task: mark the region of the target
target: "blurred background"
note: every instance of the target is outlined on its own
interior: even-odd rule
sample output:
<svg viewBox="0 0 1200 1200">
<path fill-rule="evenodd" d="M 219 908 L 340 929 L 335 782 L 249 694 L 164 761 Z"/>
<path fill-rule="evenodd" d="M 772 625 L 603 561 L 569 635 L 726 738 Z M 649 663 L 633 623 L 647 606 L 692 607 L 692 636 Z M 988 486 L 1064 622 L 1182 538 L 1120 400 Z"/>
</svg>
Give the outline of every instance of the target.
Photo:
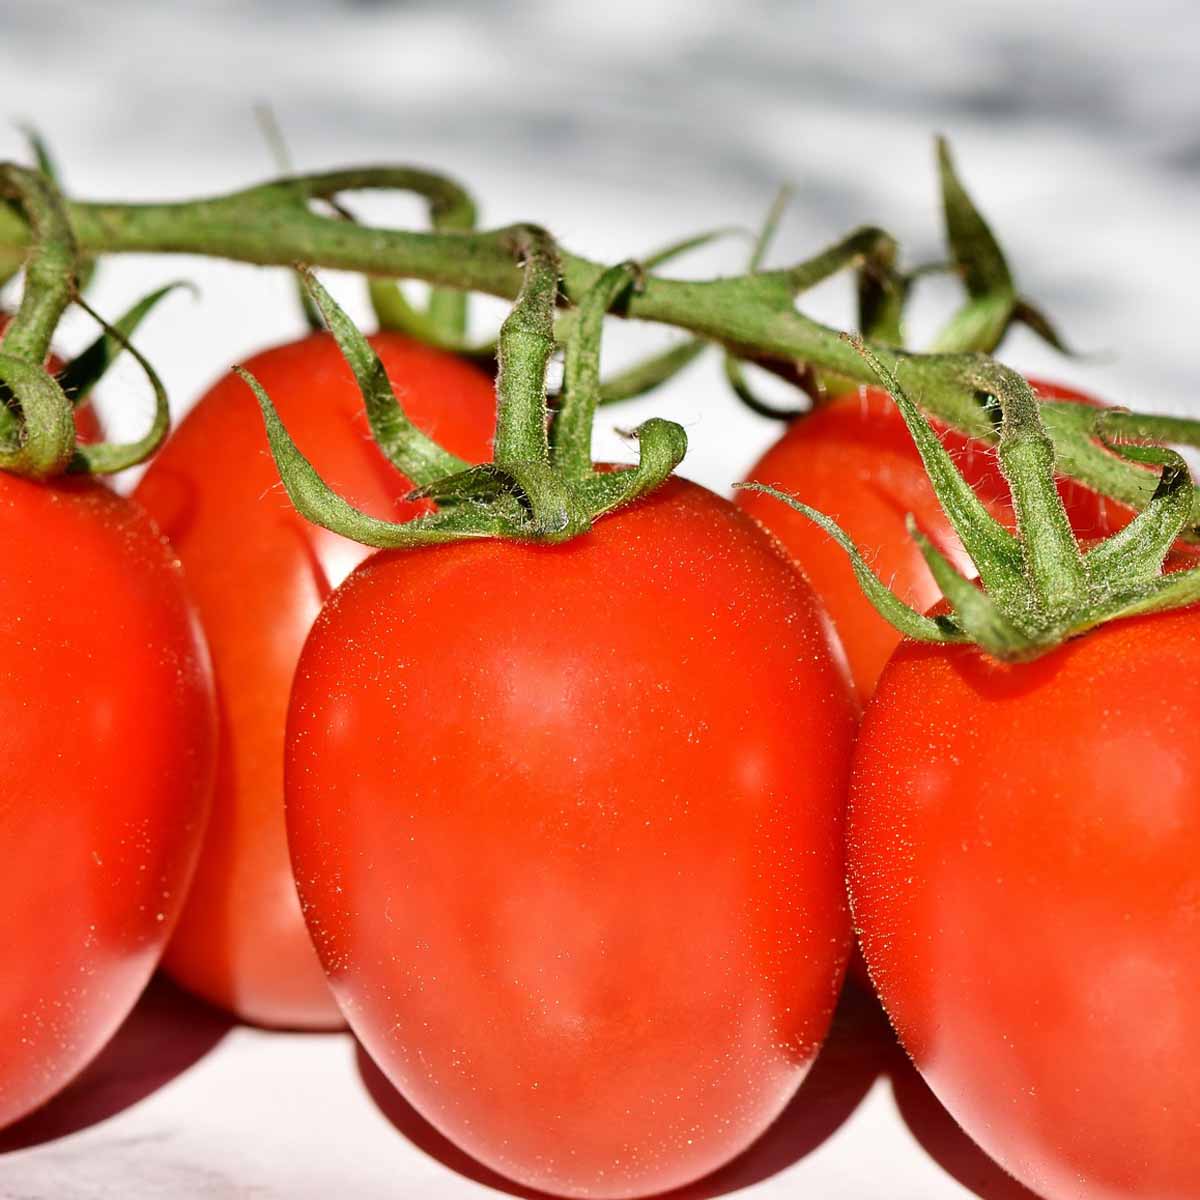
<svg viewBox="0 0 1200 1200">
<path fill-rule="evenodd" d="M 796 188 L 768 262 L 800 260 L 861 223 L 881 224 L 900 238 L 910 264 L 943 252 L 932 137 L 949 135 L 965 182 L 1004 245 L 1022 291 L 1040 303 L 1085 357 L 1066 360 L 1018 329 L 1001 355 L 1015 366 L 1092 389 L 1110 401 L 1175 412 L 1198 411 L 1195 274 L 1200 250 L 1200 93 L 1195 74 L 1200 8 L 1193 0 L 1001 0 L 995 3 L 748 0 L 725 4 L 694 0 L 492 3 L 482 0 L 204 0 L 184 6 L 123 0 L 0 0 L 1 157 L 26 157 L 20 122 L 34 124 L 52 146 L 69 192 L 87 199 L 173 199 L 229 191 L 277 173 L 254 108 L 271 105 L 299 171 L 368 163 L 416 163 L 451 173 L 474 190 L 485 225 L 537 219 L 576 252 L 612 261 L 716 225 L 757 226 L 781 183 Z M 51 1114 L 34 1143 L 0 1156 L 0 1197 L 173 1197 L 484 1196 L 500 1183 L 476 1173 L 391 1100 L 370 1100 L 349 1041 L 229 1029 L 206 1010 L 159 992 L 109 1059 L 99 1118 Z M 965 1144 L 884 1035 L 847 1074 L 840 1059 L 813 1086 L 832 1089 L 808 1114 L 852 1111 L 882 1069 L 894 1091 L 876 1089 L 838 1131 L 786 1128 L 759 1158 L 706 1192 L 867 1200 L 886 1192 L 890 1200 L 1028 1197 Z M 288 273 L 212 261 L 129 257 L 102 263 L 92 299 L 109 317 L 170 278 L 195 280 L 201 297 L 173 294 L 136 339 L 164 376 L 177 415 L 234 362 L 303 328 Z M 625 427 L 654 412 L 685 423 L 692 447 L 683 472 L 723 490 L 779 432 L 730 398 L 714 353 L 662 391 L 612 414 Z M 115 432 L 131 431 L 149 416 L 150 398 L 135 368 L 124 361 L 104 390 Z M 672 341 L 672 331 L 614 323 L 605 350 L 610 367 Z M 922 286 L 913 323 L 918 345 L 955 306 L 957 291 L 944 279 Z M 852 283 L 843 277 L 803 298 L 804 310 L 841 326 L 853 321 Z M 749 243 L 730 238 L 671 269 L 697 276 L 741 270 Z M 355 198 L 354 211 L 378 221 L 419 227 L 422 208 L 402 197 Z M 357 318 L 369 320 L 361 282 L 332 276 L 333 290 Z M 473 310 L 478 334 L 496 328 L 502 306 L 482 299 Z M 62 331 L 67 350 L 86 344 L 94 331 L 76 314 Z M 188 1004 L 195 1053 L 173 1040 L 180 1003 Z M 629 453 L 610 430 L 600 430 L 598 455 Z"/>
<path fill-rule="evenodd" d="M 1090 387 L 1112 401 L 1181 412 L 1195 403 L 1193 267 L 1200 261 L 1200 95 L 1192 71 L 1200 41 L 1200 8 L 1187 0 L 1151 0 L 1138 6 L 1082 0 L 877 4 L 869 0 L 607 1 L 601 4 L 448 0 L 209 0 L 184 6 L 119 1 L 12 0 L 0 5 L 0 61 L 6 86 L 0 155 L 25 153 L 16 122 L 34 123 L 54 148 L 68 189 L 83 198 L 176 199 L 243 186 L 276 173 L 254 106 L 271 105 L 299 170 L 365 163 L 412 162 L 448 171 L 475 191 L 484 225 L 535 218 L 575 251 L 610 260 L 637 254 L 689 231 L 731 224 L 755 227 L 782 182 L 796 188 L 769 262 L 802 259 L 859 223 L 882 224 L 900 239 L 911 263 L 937 257 L 943 247 L 931 138 L 949 135 L 964 179 L 1004 245 L 1022 290 L 1042 303 L 1084 358 L 1066 361 L 1018 330 L 1002 352 L 1013 365 Z M 287 274 L 208 261 L 113 260 L 103 266 L 93 297 L 112 316 L 148 287 L 182 276 L 202 286 L 200 301 L 176 294 L 139 334 L 181 411 L 229 363 L 300 328 Z M 684 472 L 723 489 L 775 435 L 772 426 L 729 399 L 713 354 L 664 391 L 619 412 L 624 426 L 653 411 L 685 422 L 693 444 Z M 917 344 L 956 303 L 952 283 L 933 280 L 919 290 L 913 325 Z M 839 279 L 801 301 L 806 311 L 843 326 L 853 320 L 850 280 Z M 730 239 L 671 268 L 682 275 L 740 270 L 747 242 Z M 608 340 L 609 365 L 671 341 L 670 330 L 616 328 Z M 421 207 L 400 197 L 356 197 L 354 211 L 380 221 L 419 226 Z M 149 398 L 129 363 L 118 422 L 131 429 L 149 411 Z M 333 279 L 335 291 L 357 316 L 369 316 L 359 285 Z M 475 306 L 479 333 L 495 328 L 502 309 L 488 300 Z M 65 332 L 83 343 L 92 335 L 83 318 Z M 598 450 L 617 454 L 620 443 L 601 429 Z"/>
</svg>

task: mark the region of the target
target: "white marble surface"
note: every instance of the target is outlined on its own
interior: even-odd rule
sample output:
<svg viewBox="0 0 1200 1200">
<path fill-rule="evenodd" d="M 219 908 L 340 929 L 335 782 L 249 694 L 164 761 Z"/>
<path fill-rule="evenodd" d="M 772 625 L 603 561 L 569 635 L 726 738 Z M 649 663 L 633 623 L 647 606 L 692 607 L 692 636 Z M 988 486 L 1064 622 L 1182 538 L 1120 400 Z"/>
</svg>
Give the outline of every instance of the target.
<svg viewBox="0 0 1200 1200">
<path fill-rule="evenodd" d="M 936 130 L 952 135 L 966 178 L 1006 244 L 1023 288 L 1046 305 L 1075 344 L 1102 356 L 1066 363 L 1023 335 L 1006 352 L 1012 363 L 1093 388 L 1112 400 L 1174 411 L 1196 410 L 1194 269 L 1200 260 L 1200 92 L 1193 83 L 1200 8 L 1189 0 L 954 3 L 787 2 L 778 0 L 491 4 L 209 0 L 186 7 L 121 0 L 8 0 L 0 5 L 0 66 L 6 115 L 35 122 L 50 139 L 77 194 L 153 199 L 231 189 L 272 172 L 251 107 L 272 102 L 302 169 L 371 161 L 413 161 L 449 170 L 474 187 L 488 224 L 536 217 L 578 250 L 609 259 L 636 253 L 688 230 L 756 221 L 782 179 L 798 187 L 773 259 L 801 258 L 861 221 L 886 224 L 922 259 L 940 244 L 930 140 Z M 0 1196 L 5 1200 L 176 1198 L 474 1197 L 504 1186 L 453 1152 L 394 1098 L 345 1037 L 278 1035 L 235 1027 L 160 984 L 90 1075 L 37 1119 L 0 1139 Z M 779 1128 L 742 1163 L 690 1195 L 804 1196 L 830 1200 L 1010 1200 L 1024 1194 L 958 1137 L 877 1028 L 855 1016 Z M 299 328 L 284 274 L 213 262 L 131 258 L 104 265 L 93 299 L 111 314 L 164 279 L 187 276 L 203 287 L 201 300 L 173 296 L 138 338 L 167 381 L 177 412 L 232 361 Z M 659 394 L 619 412 L 622 426 L 653 412 L 683 420 L 692 439 L 686 474 L 723 489 L 773 437 L 774 427 L 735 406 L 709 360 Z M 110 420 L 130 429 L 148 414 L 149 398 L 128 364 L 108 386 Z M 611 362 L 669 340 L 661 330 L 620 327 L 610 337 Z M 849 319 L 849 288 L 833 284 L 812 297 L 807 310 L 836 322 Z M 738 268 L 745 247 L 728 243 L 687 261 L 689 273 Z M 401 223 L 420 219 L 416 206 L 389 198 L 359 205 L 362 212 Z M 915 323 L 930 330 L 954 296 L 931 285 Z M 365 316 L 357 285 L 335 279 L 341 298 Z M 19 135 L 0 127 L 0 155 L 19 153 Z M 619 439 L 601 430 L 599 454 L 619 453 Z M 68 344 L 91 336 L 82 320 L 65 330 Z M 483 331 L 500 311 L 485 302 L 476 315 Z"/>
</svg>

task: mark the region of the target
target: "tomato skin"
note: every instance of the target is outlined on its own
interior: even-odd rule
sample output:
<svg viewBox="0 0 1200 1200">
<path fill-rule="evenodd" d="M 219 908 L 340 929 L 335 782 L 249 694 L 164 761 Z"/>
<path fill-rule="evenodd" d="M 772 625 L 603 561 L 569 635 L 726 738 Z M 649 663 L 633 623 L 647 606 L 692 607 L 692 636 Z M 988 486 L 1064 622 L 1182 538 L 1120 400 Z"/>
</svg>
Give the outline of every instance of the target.
<svg viewBox="0 0 1200 1200">
<path fill-rule="evenodd" d="M 327 594 L 370 550 L 310 524 L 293 511 L 271 458 L 257 407 L 245 384 L 231 374 L 214 386 L 185 418 L 150 467 L 135 495 L 157 519 L 179 555 L 209 639 L 217 678 L 222 738 L 213 817 L 187 908 L 165 959 L 166 970 L 184 987 L 251 1022 L 273 1027 L 332 1028 L 343 1024 L 304 928 L 288 858 L 283 811 L 282 758 L 287 701 L 300 648 Z M 336 490 L 377 517 L 399 519 L 415 516 L 423 507 L 403 500 L 412 485 L 385 460 L 373 441 L 354 379 L 330 336 L 316 335 L 260 353 L 245 364 L 267 389 L 296 443 Z M 491 379 L 463 361 L 393 333 L 370 338 L 411 418 L 451 450 L 476 461 L 488 457 L 496 403 Z"/>
<path fill-rule="evenodd" d="M 941 596 L 904 522 L 911 512 L 922 530 L 961 570 L 974 570 L 940 507 L 901 414 L 885 391 L 866 387 L 856 394 L 842 397 L 795 421 L 746 476 L 783 489 L 839 522 L 888 585 L 911 606 L 923 612 Z M 828 610 L 844 646 L 858 693 L 865 700 L 901 636 L 866 600 L 843 550 L 810 520 L 763 493 L 739 491 L 735 502 L 773 532 L 803 569 Z M 1010 527 L 1016 527 L 1009 494 L 992 448 L 943 428 L 941 438 L 991 513 Z M 1126 524 L 1132 511 L 1069 480 L 1059 486 L 1078 536 L 1097 538 Z M 1096 406 L 1096 400 L 1055 384 L 1031 381 L 1039 396 Z"/>
<path fill-rule="evenodd" d="M 95 481 L 80 479 L 40 484 L 0 474 L 0 540 L 5 548 L 0 583 L 0 953 L 0 1127 L 35 1109 L 68 1083 L 97 1053 L 130 1011 L 154 969 L 179 913 L 199 849 L 215 761 L 215 717 L 208 657 L 177 566 L 163 540 L 143 511 Z"/>
<path fill-rule="evenodd" d="M 848 834 L 850 884 L 856 927 L 876 988 L 907 1050 L 950 1113 L 997 1161 L 1047 1200 L 1183 1200 L 1200 1194 L 1200 905 L 1200 609 L 1133 619 L 1091 632 L 1030 663 L 1002 666 L 969 647 L 902 646 L 882 674 L 862 726 L 854 761 Z"/>
<path fill-rule="evenodd" d="M 774 546 L 724 499 L 676 479 L 646 500 L 603 520 L 586 536 L 559 547 L 474 542 L 372 557 L 326 604 L 303 651 L 288 726 L 287 819 L 298 888 L 314 940 L 352 1029 L 394 1084 L 441 1131 L 488 1166 L 533 1187 L 569 1196 L 626 1197 L 661 1192 L 716 1169 L 761 1133 L 797 1088 L 826 1032 L 849 946 L 842 841 L 845 776 L 853 719 L 847 685 L 811 591 Z"/>
</svg>

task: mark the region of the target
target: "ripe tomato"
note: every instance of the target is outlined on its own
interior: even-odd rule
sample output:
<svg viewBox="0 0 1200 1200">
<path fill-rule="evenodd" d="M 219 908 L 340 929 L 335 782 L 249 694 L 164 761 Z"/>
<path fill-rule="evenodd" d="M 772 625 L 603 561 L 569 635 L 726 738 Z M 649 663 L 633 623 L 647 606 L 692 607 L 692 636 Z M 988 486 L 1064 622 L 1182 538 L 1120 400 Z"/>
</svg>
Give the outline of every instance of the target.
<svg viewBox="0 0 1200 1200">
<path fill-rule="evenodd" d="M 904 601 L 923 612 L 941 596 L 916 545 L 907 532 L 904 520 L 910 511 L 933 542 L 963 571 L 972 567 L 941 509 L 903 419 L 885 391 L 867 387 L 855 395 L 843 397 L 794 422 L 748 474 L 747 478 L 779 487 L 837 520 L 883 578 Z M 885 662 L 899 643 L 901 635 L 878 614 L 863 595 L 844 552 L 815 524 L 767 494 L 740 491 L 735 502 L 770 529 L 804 570 L 827 609 L 841 638 L 859 696 L 868 697 Z M 992 448 L 945 429 L 941 437 L 994 516 L 1015 527 L 1009 494 Z M 1100 536 L 1127 523 L 1131 511 L 1068 480 L 1060 487 L 1077 533 L 1084 539 Z M 1040 396 L 1095 405 L 1095 400 L 1057 385 L 1036 382 L 1034 386 Z"/>
<path fill-rule="evenodd" d="M 177 918 L 198 852 L 213 777 L 215 718 L 208 658 L 175 561 L 144 512 L 98 483 L 84 478 L 41 485 L 0 474 L 0 538 L 5 550 L 0 586 L 0 933 L 0 1127 L 24 1115 L 52 1096 L 94 1057 L 133 1006 L 154 968 Z"/>
<path fill-rule="evenodd" d="M 313 939 L 352 1028 L 395 1085 L 441 1131 L 491 1168 L 531 1186 L 567 1196 L 626 1197 L 661 1192 L 716 1169 L 761 1133 L 798 1087 L 827 1029 L 849 946 L 843 874 L 842 815 L 853 716 L 846 684 L 809 587 L 750 521 L 713 493 L 676 479 L 569 544 L 554 547 L 478 542 L 375 555 L 356 570 L 323 608 L 301 656 L 288 720 L 287 827 L 299 891 Z"/>
<path fill-rule="evenodd" d="M 905 642 L 884 670 L 861 729 L 854 762 L 849 829 L 850 884 L 857 929 L 876 987 L 909 1053 L 952 1115 L 998 1162 L 1048 1200 L 1183 1200 L 1200 1192 L 1200 860 L 1200 608 L 1118 622 L 1075 639 L 1034 662 L 1003 666 L 970 647 L 932 647 Z"/>
<path fill-rule="evenodd" d="M 211 389 L 185 418 L 146 474 L 135 495 L 155 516 L 178 553 L 208 636 L 216 672 L 222 736 L 213 817 L 189 902 L 164 963 L 182 986 L 254 1023 L 285 1027 L 335 1027 L 342 1023 L 304 928 L 287 854 L 283 807 L 284 722 L 292 677 L 301 646 L 327 594 L 369 550 L 308 523 L 296 514 L 279 482 L 256 406 L 243 383 L 231 374 Z M 267 388 L 300 447 L 337 490 L 376 516 L 401 520 L 422 510 L 402 499 L 412 486 L 389 465 L 373 442 L 353 377 L 330 336 L 317 335 L 263 352 L 245 364 Z M 411 418 L 451 450 L 476 462 L 488 456 L 496 403 L 491 379 L 463 361 L 395 334 L 371 338 Z"/>
</svg>

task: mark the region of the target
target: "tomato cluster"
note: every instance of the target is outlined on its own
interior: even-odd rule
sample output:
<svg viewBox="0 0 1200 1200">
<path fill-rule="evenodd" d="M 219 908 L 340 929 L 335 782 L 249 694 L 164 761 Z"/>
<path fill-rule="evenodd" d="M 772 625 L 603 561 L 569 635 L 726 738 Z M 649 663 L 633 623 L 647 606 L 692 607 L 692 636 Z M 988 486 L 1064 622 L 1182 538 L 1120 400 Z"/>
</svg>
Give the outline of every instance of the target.
<svg viewBox="0 0 1200 1200">
<path fill-rule="evenodd" d="M 1192 1196 L 1200 1186 L 1200 1044 L 1192 999 L 1200 990 L 1199 743 L 1186 721 L 1200 709 L 1200 616 L 1194 610 L 1118 622 L 1027 663 L 1000 664 L 973 647 L 900 644 L 822 533 L 760 493 L 740 493 L 736 505 L 678 478 L 561 546 L 482 540 L 378 553 L 301 520 L 283 493 L 245 385 L 230 376 L 201 398 L 127 502 L 96 482 L 36 484 L 0 474 L 0 518 L 7 552 L 0 609 L 0 756 L 5 764 L 0 901 L 12 933 L 0 986 L 0 1063 L 0 1126 L 21 1117 L 62 1087 L 113 1032 L 159 960 L 184 987 L 258 1025 L 351 1029 L 402 1094 L 451 1140 L 505 1176 L 558 1195 L 635 1197 L 672 1189 L 716 1169 L 758 1137 L 793 1095 L 822 1044 L 856 931 L 874 984 L 906 1048 L 950 1112 L 1006 1167 L 1049 1199 Z M 834 515 L 910 603 L 926 609 L 938 593 L 904 526 L 910 512 L 949 558 L 967 563 L 889 396 L 868 388 L 796 421 L 750 474 Z M 373 442 L 353 375 L 330 336 L 313 335 L 249 361 L 304 454 L 338 493 L 372 516 L 402 520 L 430 508 Z M 489 459 L 496 401 L 490 376 L 450 354 L 386 332 L 370 339 L 411 420 L 468 463 Z M 1004 479 L 988 447 L 941 431 L 975 491 L 1006 525 L 1015 521 Z M 1121 529 L 1133 514 L 1072 484 L 1061 494 L 1080 540 Z M 1074 392 L 1038 383 L 1042 396 L 1093 403 Z"/>
</svg>

